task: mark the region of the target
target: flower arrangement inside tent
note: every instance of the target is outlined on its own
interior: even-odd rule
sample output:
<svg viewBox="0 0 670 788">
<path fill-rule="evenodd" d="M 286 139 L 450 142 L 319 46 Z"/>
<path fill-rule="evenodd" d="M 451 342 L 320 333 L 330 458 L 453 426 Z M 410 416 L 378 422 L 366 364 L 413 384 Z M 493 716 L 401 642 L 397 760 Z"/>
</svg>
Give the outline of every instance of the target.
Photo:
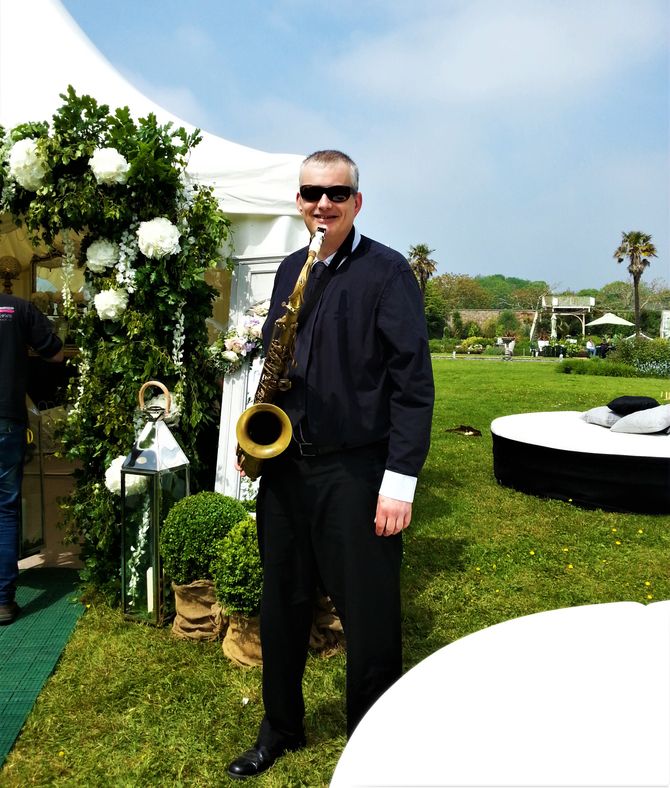
<svg viewBox="0 0 670 788">
<path fill-rule="evenodd" d="M 250 363 L 262 352 L 262 327 L 269 310 L 269 300 L 254 305 L 247 310 L 247 314 L 237 325 L 222 333 L 210 346 L 208 350 L 211 365 L 221 377 L 239 370 L 245 362 Z"/>
<path fill-rule="evenodd" d="M 190 460 L 197 484 L 200 435 L 213 422 L 216 393 L 215 376 L 209 357 L 206 324 L 215 292 L 204 280 L 204 271 L 220 262 L 221 250 L 230 228 L 211 190 L 191 181 L 185 171 L 189 152 L 200 140 L 200 133 L 162 124 L 151 114 L 135 123 L 126 107 L 112 113 L 89 96 L 78 96 L 70 86 L 52 120 L 27 123 L 8 130 L 0 128 L 0 209 L 24 227 L 35 246 L 63 256 L 63 308 L 78 349 L 73 362 L 78 370 L 70 385 L 68 419 L 61 438 L 66 456 L 81 461 L 74 492 L 64 506 L 66 524 L 72 537 L 82 537 L 88 577 L 99 588 L 110 578 L 118 579 L 118 539 L 119 501 L 105 483 L 106 472 L 128 453 L 135 439 L 137 392 L 146 379 L 161 379 L 169 388 L 180 416 L 176 434 Z M 81 266 L 84 271 L 84 298 L 73 299 L 70 287 L 73 271 Z"/>
</svg>

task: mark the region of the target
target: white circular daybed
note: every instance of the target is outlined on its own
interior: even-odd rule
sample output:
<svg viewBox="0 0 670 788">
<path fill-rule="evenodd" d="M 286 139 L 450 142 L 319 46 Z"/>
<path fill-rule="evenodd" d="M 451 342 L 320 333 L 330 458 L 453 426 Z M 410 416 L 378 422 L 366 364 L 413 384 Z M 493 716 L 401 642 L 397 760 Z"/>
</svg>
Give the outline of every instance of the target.
<svg viewBox="0 0 670 788">
<path fill-rule="evenodd" d="M 616 431 L 585 421 L 582 413 L 575 411 L 559 411 L 516 414 L 497 418 L 492 422 L 494 473 L 498 482 L 525 493 L 568 501 L 585 507 L 616 511 L 661 514 L 670 513 L 670 437 L 667 433 L 637 434 Z"/>
</svg>

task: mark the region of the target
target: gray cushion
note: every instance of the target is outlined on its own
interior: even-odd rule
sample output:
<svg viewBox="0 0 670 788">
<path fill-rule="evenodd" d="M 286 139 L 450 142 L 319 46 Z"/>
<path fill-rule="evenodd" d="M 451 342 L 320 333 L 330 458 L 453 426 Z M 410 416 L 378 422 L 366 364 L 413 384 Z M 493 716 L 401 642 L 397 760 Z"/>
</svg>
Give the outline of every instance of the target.
<svg viewBox="0 0 670 788">
<path fill-rule="evenodd" d="M 622 418 L 622 417 L 613 412 L 607 405 L 592 408 L 582 414 L 582 418 L 588 423 L 595 424 L 604 427 L 610 427 Z"/>
<path fill-rule="evenodd" d="M 611 427 L 612 432 L 639 433 L 655 433 L 667 430 L 670 426 L 670 405 L 661 405 L 656 407 L 645 410 L 638 411 L 622 418 Z"/>
</svg>

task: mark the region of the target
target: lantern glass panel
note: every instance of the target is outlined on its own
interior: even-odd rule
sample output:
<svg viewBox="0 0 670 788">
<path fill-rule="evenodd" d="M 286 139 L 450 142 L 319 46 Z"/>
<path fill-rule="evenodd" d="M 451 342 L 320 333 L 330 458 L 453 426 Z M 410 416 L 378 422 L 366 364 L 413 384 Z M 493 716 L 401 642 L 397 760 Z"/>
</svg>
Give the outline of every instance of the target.
<svg viewBox="0 0 670 788">
<path fill-rule="evenodd" d="M 189 495 L 189 487 L 188 468 L 185 467 L 174 470 L 166 471 L 160 474 L 160 523 L 162 524 L 173 505 L 178 501 Z"/>
<path fill-rule="evenodd" d="M 149 476 L 122 471 L 123 533 L 123 560 L 122 585 L 124 614 L 151 622 L 155 619 L 154 568 L 156 563 L 155 540 L 152 514 L 155 507 L 155 495 L 154 484 Z"/>
</svg>

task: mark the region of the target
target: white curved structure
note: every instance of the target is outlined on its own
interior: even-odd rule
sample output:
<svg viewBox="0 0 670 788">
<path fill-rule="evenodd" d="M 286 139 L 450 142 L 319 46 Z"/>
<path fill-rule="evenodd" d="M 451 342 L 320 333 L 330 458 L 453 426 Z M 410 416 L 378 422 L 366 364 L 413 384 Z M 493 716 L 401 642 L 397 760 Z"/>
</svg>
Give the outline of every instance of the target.
<svg viewBox="0 0 670 788">
<path fill-rule="evenodd" d="M 330 788 L 424 786 L 533 788 L 595 786 L 666 786 L 670 785 L 670 601 L 647 605 L 625 602 L 561 609 L 515 619 L 484 629 L 447 645 L 410 670 L 378 700 L 356 729 L 339 760 Z"/>
</svg>

